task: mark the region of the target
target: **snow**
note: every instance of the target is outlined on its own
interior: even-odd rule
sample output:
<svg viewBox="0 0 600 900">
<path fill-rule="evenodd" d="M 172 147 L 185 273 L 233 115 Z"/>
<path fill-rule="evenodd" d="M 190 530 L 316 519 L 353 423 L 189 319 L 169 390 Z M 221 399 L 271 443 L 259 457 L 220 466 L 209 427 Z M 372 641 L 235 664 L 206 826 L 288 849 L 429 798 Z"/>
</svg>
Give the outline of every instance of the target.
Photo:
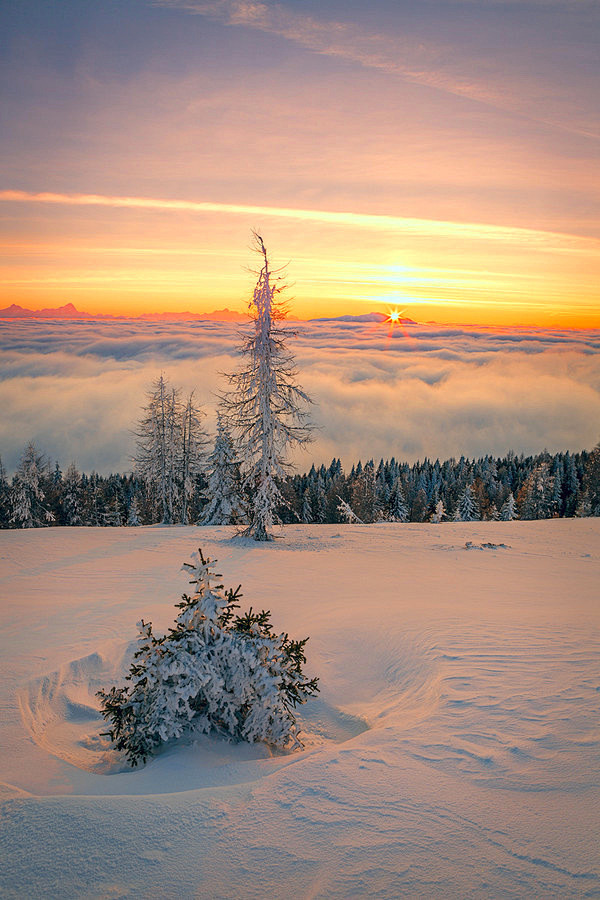
<svg viewBox="0 0 600 900">
<path fill-rule="evenodd" d="M 0 704 L 1 896 L 9 898 L 376 897 L 600 897 L 598 834 L 600 823 L 600 610 L 600 519 L 286 527 L 273 543 L 234 538 L 230 527 L 51 528 L 0 532 L 1 652 Z M 320 676 L 321 694 L 299 709 L 306 749 L 294 753 L 274 752 L 263 745 L 231 744 L 206 736 L 168 747 L 141 769 L 130 770 L 102 740 L 95 690 L 120 682 L 141 617 L 161 632 L 174 620 L 174 605 L 188 585 L 180 566 L 198 546 L 215 559 L 226 584 L 242 584 L 244 606 L 271 608 L 274 628 L 299 638 L 308 635 L 306 674 Z"/>
</svg>

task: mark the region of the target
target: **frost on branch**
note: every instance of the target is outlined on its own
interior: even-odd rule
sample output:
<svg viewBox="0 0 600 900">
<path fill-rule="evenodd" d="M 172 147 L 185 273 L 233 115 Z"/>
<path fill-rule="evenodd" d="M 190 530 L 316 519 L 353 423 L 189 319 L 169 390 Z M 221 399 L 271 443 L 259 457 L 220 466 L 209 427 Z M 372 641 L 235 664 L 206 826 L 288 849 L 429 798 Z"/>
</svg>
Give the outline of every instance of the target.
<svg viewBox="0 0 600 900">
<path fill-rule="evenodd" d="M 311 429 L 305 407 L 312 401 L 297 383 L 294 358 L 287 348 L 287 338 L 293 336 L 279 324 L 285 316 L 285 308 L 279 296 L 286 289 L 279 276 L 271 269 L 268 254 L 261 236 L 254 231 L 254 247 L 261 260 L 261 267 L 256 273 L 258 278 L 249 307 L 254 320 L 240 350 L 244 361 L 238 371 L 227 376 L 230 389 L 220 398 L 224 423 L 235 437 L 243 474 L 243 489 L 251 495 L 248 526 L 242 533 L 258 541 L 272 540 L 272 526 L 279 523 L 278 509 L 287 505 L 280 487 L 290 470 L 287 454 L 292 447 L 305 445 L 311 438 Z"/>
<path fill-rule="evenodd" d="M 297 641 L 273 632 L 269 611 L 238 613 L 241 588 L 225 590 L 223 584 L 212 582 L 221 577 L 210 570 L 211 562 L 200 550 L 191 563 L 184 564 L 194 588 L 192 595 L 183 595 L 174 625 L 165 636 L 158 637 L 153 633 L 151 623 L 139 622 L 139 644 L 124 687 L 98 692 L 102 714 L 110 724 L 108 734 L 117 749 L 125 752 L 132 766 L 147 759 L 162 743 L 187 734 L 214 733 L 238 740 L 253 742 L 262 741 L 277 747 L 294 749 L 301 746 L 293 709 L 318 691 L 318 678 L 306 679 L 302 667 L 306 661 L 304 650 L 308 638 Z"/>
</svg>

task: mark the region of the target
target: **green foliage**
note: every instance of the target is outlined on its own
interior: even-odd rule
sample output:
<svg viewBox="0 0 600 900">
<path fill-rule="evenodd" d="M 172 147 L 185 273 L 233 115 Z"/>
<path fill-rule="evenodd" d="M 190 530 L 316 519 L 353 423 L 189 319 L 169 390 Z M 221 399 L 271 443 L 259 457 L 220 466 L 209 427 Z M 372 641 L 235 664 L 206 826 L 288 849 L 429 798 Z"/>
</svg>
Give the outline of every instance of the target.
<svg viewBox="0 0 600 900">
<path fill-rule="evenodd" d="M 221 577 L 210 571 L 211 562 L 200 551 L 194 565 L 185 564 L 197 589 L 192 595 L 184 594 L 176 607 L 179 611 L 174 624 L 164 636 L 155 636 L 151 623 L 139 622 L 140 642 L 127 676 L 128 686 L 98 692 L 103 717 L 111 723 L 108 735 L 117 750 L 125 752 L 132 766 L 145 761 L 164 742 L 188 732 L 217 733 L 236 740 L 263 741 L 282 748 L 301 746 L 293 710 L 318 691 L 318 679 L 304 676 L 305 648 L 308 638 L 293 641 L 287 633 L 278 635 L 273 631 L 270 610 L 238 612 L 241 587 L 225 590 L 222 582 L 211 586 L 210 577 Z"/>
</svg>

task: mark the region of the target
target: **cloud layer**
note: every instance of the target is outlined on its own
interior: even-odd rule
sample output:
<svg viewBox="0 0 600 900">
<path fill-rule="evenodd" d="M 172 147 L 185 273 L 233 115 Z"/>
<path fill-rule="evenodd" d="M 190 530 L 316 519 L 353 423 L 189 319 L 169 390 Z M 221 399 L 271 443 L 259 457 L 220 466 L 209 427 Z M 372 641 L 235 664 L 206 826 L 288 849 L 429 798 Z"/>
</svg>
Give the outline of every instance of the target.
<svg viewBox="0 0 600 900">
<path fill-rule="evenodd" d="M 521 452 L 591 449 L 600 438 L 600 336 L 597 331 L 547 331 L 540 329 L 493 329 L 421 325 L 389 332 L 384 324 L 331 322 L 298 323 L 296 337 L 289 341 L 297 360 L 300 384 L 314 397 L 313 418 L 318 428 L 313 446 L 295 460 L 301 469 L 340 456 L 346 465 L 359 458 L 395 456 L 404 459 Z M 238 327 L 219 322 L 143 323 L 126 320 L 115 322 L 0 322 L 0 453 L 7 469 L 12 471 L 26 442 L 32 438 L 50 457 L 65 466 L 73 459 L 83 471 L 129 471 L 135 442 L 133 431 L 149 383 L 162 371 L 186 392 L 193 390 L 207 412 L 207 427 L 213 428 L 217 393 L 225 386 L 221 373 L 235 369 Z"/>
</svg>

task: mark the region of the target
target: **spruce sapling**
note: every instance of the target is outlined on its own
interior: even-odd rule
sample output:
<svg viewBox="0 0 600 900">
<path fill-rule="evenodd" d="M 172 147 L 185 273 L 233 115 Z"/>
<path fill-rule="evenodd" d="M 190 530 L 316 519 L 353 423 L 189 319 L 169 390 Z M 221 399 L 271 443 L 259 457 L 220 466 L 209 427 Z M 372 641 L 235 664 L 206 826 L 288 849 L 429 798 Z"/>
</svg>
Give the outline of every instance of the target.
<svg viewBox="0 0 600 900">
<path fill-rule="evenodd" d="M 286 634 L 274 634 L 268 610 L 238 614 L 240 588 L 225 590 L 222 583 L 211 585 L 211 578 L 221 578 L 210 570 L 211 562 L 199 549 L 193 564 L 185 563 L 195 589 L 192 596 L 183 594 L 174 626 L 163 636 L 154 636 L 151 623 L 139 622 L 140 642 L 127 678 L 129 686 L 98 692 L 103 717 L 111 723 L 108 734 L 117 750 L 125 752 L 132 767 L 152 755 L 161 744 L 185 734 L 214 733 L 236 740 L 263 741 L 281 749 L 301 747 L 293 709 L 319 690 L 317 678 L 308 679 L 302 670 L 306 660 L 304 649 L 308 639 L 293 640 Z"/>
</svg>

